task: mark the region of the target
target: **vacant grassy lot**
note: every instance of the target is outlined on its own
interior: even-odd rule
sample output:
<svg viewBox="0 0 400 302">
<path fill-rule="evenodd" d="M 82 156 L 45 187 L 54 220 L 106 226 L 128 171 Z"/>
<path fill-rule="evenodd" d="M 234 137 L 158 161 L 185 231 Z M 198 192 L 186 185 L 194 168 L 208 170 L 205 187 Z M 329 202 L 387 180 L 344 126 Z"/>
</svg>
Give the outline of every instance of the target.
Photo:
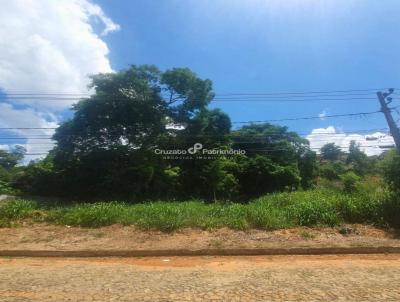
<svg viewBox="0 0 400 302">
<path fill-rule="evenodd" d="M 365 223 L 386 226 L 395 226 L 397 218 L 400 217 L 400 203 L 394 198 L 383 192 L 373 192 L 345 194 L 335 190 L 323 189 L 310 190 L 266 195 L 247 204 L 231 203 L 219 203 L 207 204 L 200 201 L 172 202 L 158 202 L 135 204 L 120 202 L 108 202 L 65 204 L 53 205 L 27 200 L 15 200 L 7 202 L 0 206 L 0 226 L 16 225 L 20 222 L 25 220 L 75 226 L 90 227 L 97 227 L 115 224 L 134 225 L 143 229 L 155 229 L 168 232 L 187 227 L 206 229 L 225 227 L 243 230 L 252 228 L 263 229 L 275 229 L 299 226 L 333 226 L 342 223 Z"/>
</svg>

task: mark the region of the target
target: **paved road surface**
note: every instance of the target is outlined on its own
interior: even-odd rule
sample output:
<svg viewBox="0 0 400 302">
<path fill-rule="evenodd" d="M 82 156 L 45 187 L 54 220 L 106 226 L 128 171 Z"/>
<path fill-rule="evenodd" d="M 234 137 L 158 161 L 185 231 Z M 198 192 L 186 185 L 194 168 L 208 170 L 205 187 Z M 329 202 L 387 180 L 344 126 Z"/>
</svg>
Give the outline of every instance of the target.
<svg viewBox="0 0 400 302">
<path fill-rule="evenodd" d="M 400 301 L 400 255 L 371 255 L 367 256 L 296 256 L 240 257 L 198 257 L 126 259 L 122 258 L 94 259 L 20 258 L 0 258 L 0 300 L 9 302 L 22 301 L 60 302 L 65 301 L 240 301 L 357 301 Z"/>
</svg>

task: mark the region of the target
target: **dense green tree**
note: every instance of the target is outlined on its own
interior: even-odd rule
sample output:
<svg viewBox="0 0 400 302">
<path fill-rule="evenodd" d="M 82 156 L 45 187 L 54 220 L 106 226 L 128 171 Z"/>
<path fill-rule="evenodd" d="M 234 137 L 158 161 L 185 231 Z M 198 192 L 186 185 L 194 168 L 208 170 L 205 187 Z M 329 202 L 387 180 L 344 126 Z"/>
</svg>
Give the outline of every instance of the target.
<svg viewBox="0 0 400 302">
<path fill-rule="evenodd" d="M 353 168 L 356 174 L 363 175 L 368 171 L 370 165 L 369 162 L 368 158 L 366 154 L 360 150 L 360 145 L 355 142 L 356 141 L 351 141 L 350 144 L 349 148 L 349 152 L 347 156 L 346 163 L 352 165 Z"/>
<path fill-rule="evenodd" d="M 13 193 L 12 184 L 13 179 L 18 170 L 23 168 L 16 167 L 22 160 L 27 150 L 23 147 L 18 145 L 12 148 L 8 151 L 4 150 L 0 150 L 0 194 L 9 194 Z"/>
<path fill-rule="evenodd" d="M 384 178 L 390 187 L 393 191 L 400 192 L 400 155 L 398 151 L 396 150 L 391 150 L 386 153 L 381 164 Z"/>
<path fill-rule="evenodd" d="M 58 128 L 54 138 L 57 142 L 57 146 L 53 152 L 55 170 L 59 172 L 63 184 L 68 188 L 67 193 L 74 192 L 78 195 L 87 197 L 108 196 L 143 198 L 163 190 L 164 195 L 168 195 L 167 188 L 162 184 L 171 180 L 171 171 L 175 171 L 178 178 L 183 174 L 179 166 L 163 161 L 161 157 L 154 153 L 154 148 L 170 146 L 174 143 L 184 145 L 193 142 L 183 138 L 185 133 L 214 133 L 224 127 L 229 131 L 230 125 L 229 118 L 217 111 L 207 112 L 206 107 L 213 96 L 211 81 L 201 79 L 188 69 L 173 69 L 163 73 L 153 66 L 133 66 L 127 70 L 110 74 L 101 74 L 92 77 L 92 86 L 96 93 L 88 99 L 81 101 L 73 107 L 74 115 L 72 119 L 64 123 Z M 185 129 L 184 134 L 169 125 L 182 125 Z"/>
<path fill-rule="evenodd" d="M 299 170 L 295 164 L 289 165 L 279 165 L 267 156 L 256 155 L 252 157 L 244 157 L 239 160 L 240 168 L 240 172 L 238 176 L 239 181 L 242 194 L 246 197 L 255 197 L 270 192 L 289 189 L 289 190 L 297 188 L 299 186 L 300 180 Z"/>
<path fill-rule="evenodd" d="M 321 157 L 325 160 L 329 160 L 333 161 L 334 160 L 339 160 L 343 153 L 340 148 L 340 147 L 336 145 L 333 143 L 329 143 L 327 144 L 326 144 L 320 149 L 321 153 Z"/>
<path fill-rule="evenodd" d="M 281 164 L 290 164 L 294 162 L 298 159 L 299 153 L 302 153 L 308 146 L 308 141 L 300 137 L 297 133 L 288 131 L 287 127 L 274 125 L 267 123 L 261 124 L 253 124 L 244 126 L 237 130 L 232 132 L 233 144 L 235 148 L 246 150 L 247 157 L 248 156 L 264 155 Z"/>
<path fill-rule="evenodd" d="M 233 144 L 234 148 L 241 149 L 246 151 L 246 156 L 239 157 L 240 169 L 238 175 L 241 195 L 245 197 L 252 197 L 274 191 L 297 188 L 301 182 L 306 187 L 310 185 L 311 180 L 314 176 L 315 154 L 309 150 L 308 142 L 296 133 L 287 131 L 287 127 L 277 126 L 266 123 L 248 125 L 232 132 Z M 300 175 L 304 177 L 303 182 Z"/>
<path fill-rule="evenodd" d="M 317 164 L 316 160 L 317 156 L 315 152 L 310 150 L 309 148 L 305 147 L 304 149 L 299 151 L 299 157 L 298 164 L 301 180 L 301 184 L 304 189 L 308 189 L 312 187 L 315 180 L 316 175 L 317 171 Z"/>
<path fill-rule="evenodd" d="M 23 147 L 18 145 L 16 146 L 15 146 L 9 151 L 4 150 L 0 150 L 0 166 L 4 169 L 9 170 L 15 167 L 23 158 L 27 150 Z"/>
<path fill-rule="evenodd" d="M 212 156 L 207 159 L 201 159 L 199 154 L 194 156 L 194 160 L 181 160 L 173 161 L 173 164 L 180 167 L 181 173 L 179 181 L 182 185 L 182 194 L 188 197 L 199 196 L 208 199 L 215 199 L 215 196 L 226 198 L 232 195 L 235 190 L 235 181 L 229 169 L 230 164 L 225 158 L 217 156 Z M 180 149 L 187 150 L 195 145 L 200 143 L 204 149 L 228 149 L 230 140 L 229 136 L 231 125 L 229 117 L 224 113 L 218 109 L 211 110 L 203 109 L 196 114 L 186 125 L 185 129 L 176 134 L 172 141 L 176 143 L 172 144 Z M 231 183 L 234 187 L 231 189 L 227 189 L 227 183 Z M 222 193 L 222 187 L 226 188 L 226 192 Z"/>
<path fill-rule="evenodd" d="M 331 161 L 327 162 L 324 162 L 320 163 L 319 168 L 319 175 L 322 177 L 332 181 L 333 180 L 338 180 L 340 179 L 340 175 L 344 174 L 347 170 L 347 166 L 343 162 L 339 161 Z"/>
</svg>

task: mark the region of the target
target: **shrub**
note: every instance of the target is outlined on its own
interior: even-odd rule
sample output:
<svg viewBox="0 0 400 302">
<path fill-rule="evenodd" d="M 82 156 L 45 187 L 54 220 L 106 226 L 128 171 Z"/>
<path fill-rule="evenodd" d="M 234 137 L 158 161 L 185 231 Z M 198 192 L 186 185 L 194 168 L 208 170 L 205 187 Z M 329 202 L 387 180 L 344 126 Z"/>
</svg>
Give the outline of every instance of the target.
<svg viewBox="0 0 400 302">
<path fill-rule="evenodd" d="M 293 216 L 296 220 L 297 224 L 303 226 L 326 225 L 332 226 L 337 225 L 340 221 L 339 216 L 335 208 L 332 204 L 317 202 L 303 202 L 294 206 L 290 209 Z"/>
<path fill-rule="evenodd" d="M 396 191 L 400 191 L 400 155 L 396 150 L 392 150 L 386 154 L 384 159 L 382 163 L 382 168 L 385 181 L 386 181 L 392 190 Z"/>
<path fill-rule="evenodd" d="M 323 189 L 269 194 L 261 197 L 248 204 L 228 203 L 218 203 L 208 204 L 198 201 L 176 202 L 158 202 L 138 204 L 130 204 L 114 202 L 104 202 L 68 205 L 50 206 L 26 200 L 17 200 L 6 202 L 0 206 L 0 227 L 8 226 L 14 221 L 29 219 L 59 224 L 87 227 L 97 227 L 120 223 L 126 225 L 133 225 L 145 229 L 152 229 L 169 232 L 186 227 L 208 229 L 226 227 L 239 230 L 245 230 L 250 228 L 269 229 L 277 229 L 297 226 L 336 225 L 342 222 L 357 223 L 371 223 L 383 226 L 389 226 L 400 227 L 400 200 L 394 193 L 389 194 L 375 185 L 376 192 L 359 190 L 348 194 L 343 194 L 338 190 Z"/>
<path fill-rule="evenodd" d="M 14 192 L 14 190 L 12 188 L 7 182 L 0 180 L 0 194 L 13 194 Z"/>
<path fill-rule="evenodd" d="M 393 195 L 389 198 L 384 201 L 382 205 L 382 212 L 383 219 L 389 226 L 397 228 L 400 228 L 400 202 L 399 197 Z"/>
<path fill-rule="evenodd" d="M 50 215 L 49 220 L 59 223 L 69 225 L 73 225 L 85 227 L 97 227 L 111 225 L 119 222 L 120 217 L 122 217 L 124 212 L 124 207 L 125 207 L 123 203 L 117 203 L 113 202 L 109 203 L 103 203 L 85 204 L 77 205 L 69 207 L 62 208 L 58 208 L 50 211 Z"/>
<path fill-rule="evenodd" d="M 37 208 L 37 204 L 36 203 L 32 201 L 22 200 L 13 200 L 6 202 L 0 206 L 0 219 L 9 220 L 18 220 L 26 218 L 29 218 L 33 216 Z"/>
<path fill-rule="evenodd" d="M 356 186 L 359 181 L 361 180 L 361 178 L 353 172 L 348 172 L 340 176 L 340 178 L 343 184 L 344 191 L 348 193 L 354 192 L 356 190 Z"/>
</svg>

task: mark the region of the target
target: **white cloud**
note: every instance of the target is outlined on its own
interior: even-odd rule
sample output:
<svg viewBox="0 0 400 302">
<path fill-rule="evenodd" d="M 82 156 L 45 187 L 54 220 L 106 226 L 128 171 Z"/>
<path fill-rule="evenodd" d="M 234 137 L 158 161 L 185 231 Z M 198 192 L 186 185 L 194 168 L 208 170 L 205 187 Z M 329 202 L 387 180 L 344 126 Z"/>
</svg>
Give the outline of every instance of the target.
<svg viewBox="0 0 400 302">
<path fill-rule="evenodd" d="M 330 126 L 326 128 L 320 128 L 312 130 L 310 134 L 306 136 L 306 139 L 309 140 L 311 148 L 318 152 L 321 147 L 328 143 L 334 143 L 338 146 L 341 147 L 344 152 L 347 152 L 351 141 L 355 141 L 360 145 L 360 149 L 368 155 L 370 156 L 375 155 L 379 155 L 384 151 L 383 147 L 393 146 L 394 142 L 393 138 L 389 135 L 381 132 L 377 132 L 368 134 L 348 133 L 339 132 L 334 126 Z"/>
<path fill-rule="evenodd" d="M 106 16 L 100 6 L 91 3 L 87 1 L 80 1 L 82 6 L 84 7 L 89 15 L 97 17 L 105 26 L 104 31 L 103 29 L 102 35 L 106 35 L 111 32 L 120 30 L 120 26 L 112 21 L 109 17 Z"/>
<path fill-rule="evenodd" d="M 318 115 L 321 120 L 324 120 L 326 116 L 327 115 L 325 109 L 323 112 Z"/>
<path fill-rule="evenodd" d="M 94 30 L 91 24 L 93 20 L 99 21 L 105 26 L 102 35 L 118 30 L 119 26 L 106 16 L 101 7 L 87 0 L 14 0 L 2 3 L 0 14 L 0 86 L 8 95 L 7 102 L 12 105 L 1 104 L 1 121 L 4 127 L 34 127 L 58 124 L 57 113 L 69 108 L 74 101 L 69 100 L 41 101 L 31 99 L 17 100 L 12 99 L 12 93 L 21 92 L 83 93 L 88 93 L 87 86 L 89 82 L 88 75 L 103 72 L 113 72 L 107 56 L 109 51 L 107 45 Z M 28 146 L 29 152 L 37 151 L 39 147 Z M 20 110 L 20 104 L 28 106 L 28 109 Z M 18 131 L 19 136 L 27 134 L 23 131 Z M 47 133 L 43 129 L 35 132 Z M 29 131 L 30 136 L 36 133 Z"/>
<path fill-rule="evenodd" d="M 0 103 L 0 127 L 10 127 L 10 125 L 15 128 L 54 128 L 58 126 L 57 118 L 51 115 L 45 115 L 32 109 L 15 110 L 10 104 Z M 27 161 L 34 158 L 43 157 L 42 153 L 48 152 L 52 147 L 53 142 L 47 138 L 54 134 L 54 130 L 50 129 L 16 129 L 4 131 L 7 133 L 4 137 L 19 138 L 17 137 L 27 138 L 25 143 L 17 144 L 24 146 L 29 154 L 38 154 L 36 155 L 27 155 L 26 158 Z M 9 144 L 13 145 L 19 141 L 11 139 Z"/>
</svg>

